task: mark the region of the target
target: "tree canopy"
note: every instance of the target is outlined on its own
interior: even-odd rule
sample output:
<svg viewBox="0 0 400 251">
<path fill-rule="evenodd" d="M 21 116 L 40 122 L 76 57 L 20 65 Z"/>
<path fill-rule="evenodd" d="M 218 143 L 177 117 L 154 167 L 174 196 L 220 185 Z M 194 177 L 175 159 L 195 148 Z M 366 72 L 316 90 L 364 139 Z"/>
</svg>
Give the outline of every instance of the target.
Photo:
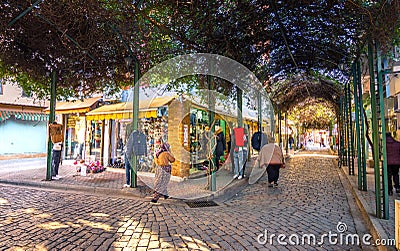
<svg viewBox="0 0 400 251">
<path fill-rule="evenodd" d="M 130 82 L 124 60 L 125 55 L 132 55 L 139 61 L 142 72 L 165 59 L 178 55 L 193 52 L 214 53 L 229 57 L 245 65 L 259 77 L 273 97 L 287 108 L 305 99 L 313 85 L 331 85 L 327 78 L 339 79 L 348 78 L 348 72 L 339 70 L 338 64 L 348 64 L 361 55 L 363 49 L 368 41 L 378 42 L 383 50 L 388 50 L 399 34 L 400 0 L 383 1 L 339 0 L 266 1 L 256 0 L 226 1 L 184 1 L 160 0 L 156 1 L 96 0 L 75 1 L 65 0 L 35 1 L 13 0 L 0 3 L 0 61 L 2 74 L 18 75 L 22 86 L 47 94 L 50 72 L 57 71 L 59 90 L 64 90 L 63 95 L 83 95 L 102 90 L 117 90 L 121 86 Z M 293 90 L 300 83 L 305 91 L 283 98 L 284 90 Z M 319 89 L 322 98 L 328 98 L 332 88 Z M 228 83 L 225 88 L 233 88 Z"/>
</svg>

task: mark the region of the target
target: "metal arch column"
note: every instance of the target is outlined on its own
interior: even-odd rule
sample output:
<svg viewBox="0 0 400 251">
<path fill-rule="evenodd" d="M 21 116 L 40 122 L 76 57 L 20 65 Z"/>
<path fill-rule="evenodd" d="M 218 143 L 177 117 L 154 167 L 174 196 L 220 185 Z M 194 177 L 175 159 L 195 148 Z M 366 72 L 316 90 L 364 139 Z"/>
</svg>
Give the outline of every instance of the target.
<svg viewBox="0 0 400 251">
<path fill-rule="evenodd" d="M 380 148 L 381 147 L 382 166 L 381 171 L 382 169 L 381 177 L 382 175 L 383 208 L 382 209 L 383 213 L 382 218 L 389 219 L 389 206 L 388 183 L 387 160 L 386 154 L 387 156 L 386 145 L 386 137 L 385 114 L 384 108 L 383 85 L 383 80 L 382 61 L 381 54 L 378 43 L 376 43 L 376 61 L 377 80 L 378 88 L 380 113 L 381 129 L 381 143 Z"/>
<path fill-rule="evenodd" d="M 56 79 L 57 75 L 55 70 L 54 69 L 51 76 L 50 97 L 50 109 L 49 120 L 49 124 L 53 123 L 55 120 L 55 116 L 56 96 Z M 48 132 L 48 136 L 47 157 L 47 161 L 46 180 L 49 180 L 48 181 L 52 179 L 51 176 L 52 176 L 51 172 L 52 164 L 52 150 L 53 144 L 51 140 L 49 130 Z"/>
<path fill-rule="evenodd" d="M 357 69 L 356 63 L 353 62 L 352 66 L 353 84 L 353 94 L 354 98 L 355 114 L 356 137 L 357 155 L 357 168 L 358 185 L 358 189 L 361 190 L 362 186 L 362 180 L 361 161 L 362 157 L 361 152 L 361 142 L 359 115 L 359 100 L 358 96 L 359 96 L 357 85 L 358 82 Z"/>
<path fill-rule="evenodd" d="M 362 101 L 360 98 L 362 94 L 359 88 L 359 84 L 361 83 L 361 79 L 359 78 L 358 71 L 359 61 L 352 63 L 353 83 L 354 92 L 355 118 L 356 134 L 357 156 L 357 166 L 358 170 L 357 174 L 358 178 L 358 189 L 362 191 L 364 184 L 365 180 L 364 173 L 365 166 L 364 157 L 365 152 L 363 151 L 365 148 L 362 140 L 363 136 L 361 133 L 361 128 L 362 120 L 360 121 L 361 114 L 360 111 L 362 108 Z"/>
<path fill-rule="evenodd" d="M 349 131 L 348 139 L 348 143 L 349 161 L 349 173 L 350 175 L 354 175 L 354 137 L 353 128 L 352 109 L 352 105 L 351 90 L 350 86 L 351 86 L 350 80 L 347 84 L 347 90 L 348 100 L 347 98 L 348 104 L 348 119 L 349 123 L 348 124 L 348 133 Z"/>
<path fill-rule="evenodd" d="M 360 144 L 362 160 L 361 158 L 362 176 L 362 189 L 363 191 L 367 191 L 367 179 L 366 166 L 367 168 L 366 162 L 367 158 L 366 143 L 365 131 L 364 114 L 364 110 L 362 96 L 361 72 L 361 62 L 358 60 L 356 63 L 357 86 L 358 96 L 359 112 L 360 132 L 361 146 Z"/>
<path fill-rule="evenodd" d="M 344 165 L 345 165 L 345 161 L 346 159 L 344 146 L 345 136 L 344 120 L 345 116 L 344 105 L 344 99 L 341 95 L 339 103 L 340 107 L 339 116 L 339 127 L 340 125 L 339 132 L 339 155 L 340 167 Z"/>
<path fill-rule="evenodd" d="M 212 76 L 211 75 L 207 75 L 208 93 L 208 102 L 209 106 L 208 109 L 210 132 L 212 136 L 213 137 L 214 137 L 215 129 L 215 98 L 215 94 L 210 90 L 214 90 L 214 81 Z M 210 166 L 209 189 L 211 191 L 216 191 L 216 176 L 217 162 L 216 153 L 215 146 L 213 150 Z"/>
<path fill-rule="evenodd" d="M 349 175 L 350 173 L 350 160 L 349 141 L 350 136 L 349 127 L 349 111 L 348 107 L 349 103 L 349 98 L 347 86 L 347 82 L 344 86 L 344 99 L 343 103 L 344 117 L 343 124 L 344 134 L 344 143 L 345 145 L 343 149 L 344 150 L 344 154 L 346 158 L 344 165 L 348 167 Z"/>
</svg>

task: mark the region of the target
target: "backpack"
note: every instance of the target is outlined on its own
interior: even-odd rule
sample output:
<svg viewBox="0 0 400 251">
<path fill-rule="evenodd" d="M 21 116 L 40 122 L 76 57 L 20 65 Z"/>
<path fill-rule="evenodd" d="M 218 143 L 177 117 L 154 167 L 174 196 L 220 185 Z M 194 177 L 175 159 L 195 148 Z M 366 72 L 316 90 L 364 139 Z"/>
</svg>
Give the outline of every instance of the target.
<svg viewBox="0 0 400 251">
<path fill-rule="evenodd" d="M 267 139 L 267 135 L 265 133 L 257 132 L 253 134 L 251 141 L 252 148 L 258 151 L 266 144 L 267 144 L 268 140 Z"/>
</svg>

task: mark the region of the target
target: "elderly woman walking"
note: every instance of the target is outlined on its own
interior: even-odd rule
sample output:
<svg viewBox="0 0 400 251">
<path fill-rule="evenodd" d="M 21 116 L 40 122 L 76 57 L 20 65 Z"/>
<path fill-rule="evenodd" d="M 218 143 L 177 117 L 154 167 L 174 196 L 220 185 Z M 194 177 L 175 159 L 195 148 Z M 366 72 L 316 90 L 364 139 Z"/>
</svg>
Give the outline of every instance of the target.
<svg viewBox="0 0 400 251">
<path fill-rule="evenodd" d="M 155 175 L 154 192 L 153 197 L 151 201 L 153 203 L 157 203 L 158 199 L 163 195 L 165 200 L 169 197 L 168 195 L 167 188 L 171 175 L 171 164 L 176 160 L 170 151 L 170 145 L 167 143 L 163 143 L 160 148 L 156 153 L 155 163 L 157 167 L 156 168 Z"/>
</svg>

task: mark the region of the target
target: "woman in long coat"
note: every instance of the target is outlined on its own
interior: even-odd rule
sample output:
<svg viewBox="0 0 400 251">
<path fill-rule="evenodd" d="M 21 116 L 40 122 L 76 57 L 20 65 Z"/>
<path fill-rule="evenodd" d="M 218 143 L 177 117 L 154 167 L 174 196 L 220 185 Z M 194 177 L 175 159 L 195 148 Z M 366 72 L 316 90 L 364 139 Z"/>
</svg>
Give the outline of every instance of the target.
<svg viewBox="0 0 400 251">
<path fill-rule="evenodd" d="M 155 163 L 156 165 L 154 191 L 153 197 L 151 201 L 152 203 L 156 203 L 161 196 L 164 196 L 164 199 L 167 199 L 168 197 L 167 187 L 170 180 L 171 174 L 171 169 L 172 169 L 171 165 L 175 160 L 174 156 L 170 151 L 170 145 L 167 143 L 163 143 L 160 148 L 156 153 Z"/>
</svg>

